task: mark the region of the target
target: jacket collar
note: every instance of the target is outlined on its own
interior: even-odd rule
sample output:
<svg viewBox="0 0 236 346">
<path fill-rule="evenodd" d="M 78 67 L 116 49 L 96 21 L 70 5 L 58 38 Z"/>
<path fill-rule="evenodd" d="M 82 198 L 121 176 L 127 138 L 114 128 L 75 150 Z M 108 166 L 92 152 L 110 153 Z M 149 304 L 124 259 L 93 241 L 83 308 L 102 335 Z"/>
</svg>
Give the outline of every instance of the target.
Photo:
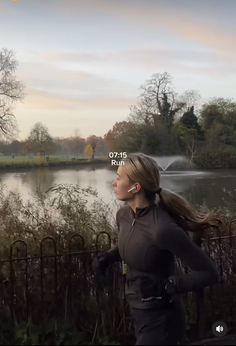
<svg viewBox="0 0 236 346">
<path fill-rule="evenodd" d="M 130 211 L 134 218 L 135 216 L 135 218 L 140 217 L 146 215 L 155 205 L 155 203 L 151 204 L 148 206 L 141 208 L 136 208 L 136 209 L 135 213 L 131 207 L 129 207 L 130 209 Z"/>
</svg>

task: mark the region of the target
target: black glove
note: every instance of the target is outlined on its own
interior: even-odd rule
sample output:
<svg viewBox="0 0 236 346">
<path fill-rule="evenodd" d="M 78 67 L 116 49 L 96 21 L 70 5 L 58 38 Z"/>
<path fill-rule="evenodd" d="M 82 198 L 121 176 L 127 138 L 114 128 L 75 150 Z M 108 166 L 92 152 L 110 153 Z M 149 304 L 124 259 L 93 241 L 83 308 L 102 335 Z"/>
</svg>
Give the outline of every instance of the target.
<svg viewBox="0 0 236 346">
<path fill-rule="evenodd" d="M 105 276 L 106 271 L 110 263 L 110 257 L 108 253 L 104 252 L 99 252 L 94 258 L 92 262 L 92 265 L 93 269 L 97 275 Z"/>
<path fill-rule="evenodd" d="M 175 276 L 171 276 L 165 281 L 164 288 L 165 292 L 167 299 L 168 297 L 169 302 L 172 302 L 175 294 L 177 293 L 176 280 Z"/>
<path fill-rule="evenodd" d="M 175 276 L 171 276 L 167 278 L 163 280 L 164 279 L 159 279 L 153 280 L 147 277 L 142 278 L 140 281 L 141 301 L 144 302 L 149 302 L 154 301 L 161 306 L 165 306 L 172 302 L 176 293 L 176 285 Z"/>
</svg>

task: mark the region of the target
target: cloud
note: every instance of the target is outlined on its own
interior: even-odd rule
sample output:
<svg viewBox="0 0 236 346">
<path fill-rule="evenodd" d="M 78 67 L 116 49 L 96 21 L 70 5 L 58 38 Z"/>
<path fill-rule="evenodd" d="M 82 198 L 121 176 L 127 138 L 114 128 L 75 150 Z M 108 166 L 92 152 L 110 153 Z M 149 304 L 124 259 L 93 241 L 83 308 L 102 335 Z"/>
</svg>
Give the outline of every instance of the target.
<svg viewBox="0 0 236 346">
<path fill-rule="evenodd" d="M 100 58 L 98 55 L 85 53 L 81 52 L 55 52 L 51 51 L 43 54 L 41 54 L 42 59 L 49 62 L 60 62 L 67 61 L 74 62 L 91 63 L 99 61 L 102 61 L 103 59 L 100 55 Z"/>
<path fill-rule="evenodd" d="M 197 61 L 201 60 L 202 61 L 206 60 L 206 58 L 212 57 L 215 55 L 212 51 L 205 49 L 206 50 L 188 49 L 178 49 L 172 48 L 174 49 L 159 47 L 161 48 L 149 48 L 136 48 L 123 50 L 109 51 L 105 52 L 102 54 L 95 53 L 93 54 L 88 54 L 81 52 L 58 52 L 54 51 L 48 52 L 42 55 L 42 58 L 47 62 L 57 63 L 59 62 L 74 63 L 72 62 L 85 63 L 93 63 L 95 62 L 104 64 L 111 63 L 109 64 L 127 63 L 127 62 L 131 64 L 136 63 L 141 65 L 150 63 L 152 65 L 168 60 L 169 62 L 185 60 L 192 59 Z"/>
<path fill-rule="evenodd" d="M 74 98 L 64 97 L 44 91 L 32 88 L 28 88 L 26 91 L 26 95 L 23 103 L 20 108 L 38 110 L 48 110 L 52 111 L 61 110 L 59 111 L 65 110 L 72 111 L 76 110 L 80 111 L 85 110 L 105 110 L 114 109 L 116 110 L 129 109 L 129 106 L 135 103 L 137 101 L 133 98 L 124 97 L 116 96 L 118 97 L 106 96 L 101 97 L 95 96 L 87 97 L 81 98 L 83 97 Z"/>
<path fill-rule="evenodd" d="M 114 97 L 109 97 L 94 97 L 91 99 L 86 100 L 82 100 L 80 101 L 83 106 L 90 109 L 104 109 L 104 110 L 108 109 L 112 110 L 117 110 L 128 109 L 129 107 L 137 102 L 136 98 L 128 97 L 118 97 L 120 96 Z"/>
<path fill-rule="evenodd" d="M 133 25 L 137 28 L 137 33 L 148 30 L 155 30 L 158 36 L 164 30 L 172 35 L 181 39 L 186 39 L 199 44 L 219 50 L 224 49 L 234 54 L 236 53 L 236 49 L 234 29 L 230 30 L 221 17 L 220 25 L 213 19 L 224 9 L 225 5 L 219 3 L 213 8 L 208 7 L 204 12 L 200 6 L 195 7 L 190 4 L 185 2 L 179 3 L 179 7 L 174 6 L 170 6 L 171 2 L 160 1 L 156 2 L 148 1 L 119 1 L 119 3 L 105 0 L 95 1 L 97 0 L 81 1 L 70 0 L 63 4 L 61 3 L 61 10 L 66 8 L 70 10 L 81 12 L 88 11 L 96 12 L 97 16 L 102 15 L 108 15 L 110 19 L 113 17 L 121 20 L 120 26 L 125 19 L 126 24 Z M 200 9 L 202 10 L 201 15 L 195 12 Z M 230 7 L 234 8 L 231 3 Z"/>
<path fill-rule="evenodd" d="M 52 94 L 48 92 L 32 88 L 27 88 L 25 92 L 25 98 L 22 107 L 27 109 L 28 108 L 36 110 L 44 109 L 49 110 L 54 110 L 61 109 L 59 110 L 68 109 L 73 109 L 79 106 L 76 100 L 71 99 Z"/>
<path fill-rule="evenodd" d="M 72 65 L 76 62 L 82 67 L 84 62 L 87 67 L 91 66 L 91 70 L 96 65 L 100 73 L 109 67 L 115 71 L 124 68 L 129 69 L 129 74 L 131 77 L 133 71 L 141 69 L 151 73 L 157 71 L 163 71 L 189 73 L 202 73 L 210 76 L 213 74 L 217 75 L 225 70 L 227 72 L 229 65 L 232 73 L 236 68 L 236 64 L 233 58 L 228 55 L 223 51 L 217 51 L 205 48 L 204 49 L 182 48 L 138 48 L 105 52 L 102 54 L 90 54 L 88 60 L 82 59 L 87 55 L 81 52 L 75 53 L 66 52 L 62 53 L 58 52 L 50 52 L 45 54 L 44 58 L 55 64 L 59 62 L 63 64 Z M 83 73 L 74 71 L 70 77 L 70 81 L 75 79 L 83 81 L 83 86 L 90 84 L 90 91 L 95 90 L 99 91 L 100 88 L 116 89 L 119 93 L 123 88 L 125 84 L 116 81 L 103 78 L 87 73 Z"/>
<path fill-rule="evenodd" d="M 219 51 L 226 50 L 231 54 L 235 55 L 236 53 L 235 36 L 230 33 L 225 31 L 221 26 L 220 30 L 218 25 L 217 27 L 209 24 L 202 25 L 201 23 L 197 23 L 196 20 L 188 19 L 184 17 L 174 18 L 175 17 L 168 18 L 168 27 L 176 34 L 178 33 L 182 37 L 210 48 L 214 48 Z"/>
<path fill-rule="evenodd" d="M 40 90 L 44 90 L 48 92 L 71 98 L 75 98 L 85 96 L 102 96 L 104 95 L 108 98 L 118 95 L 122 97 L 133 93 L 129 82 L 120 80 L 113 75 L 113 70 L 110 75 L 106 70 L 106 65 L 99 69 L 99 73 L 87 72 L 79 70 L 80 66 L 71 64 L 71 63 L 67 61 L 58 66 L 56 62 L 50 63 L 22 63 L 18 76 L 23 83 L 31 88 L 35 88 Z"/>
</svg>

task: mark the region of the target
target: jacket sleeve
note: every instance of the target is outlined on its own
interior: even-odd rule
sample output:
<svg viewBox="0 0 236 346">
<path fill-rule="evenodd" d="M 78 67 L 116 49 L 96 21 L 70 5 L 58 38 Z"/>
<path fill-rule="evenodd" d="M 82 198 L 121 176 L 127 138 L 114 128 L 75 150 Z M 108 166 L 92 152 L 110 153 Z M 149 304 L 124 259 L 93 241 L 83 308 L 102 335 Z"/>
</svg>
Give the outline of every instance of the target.
<svg viewBox="0 0 236 346">
<path fill-rule="evenodd" d="M 109 262 L 109 264 L 111 264 L 118 261 L 122 261 L 122 259 L 121 259 L 119 251 L 118 246 L 116 246 L 112 248 L 106 252 L 107 256 L 108 256 L 107 258 Z M 116 222 L 118 231 L 119 233 L 119 209 L 116 215 Z"/>
<path fill-rule="evenodd" d="M 219 275 L 217 270 L 213 262 L 205 253 L 202 249 L 198 246 L 188 237 L 183 229 L 173 222 L 170 222 L 168 225 L 159 229 L 157 240 L 158 241 L 158 245 L 161 249 L 170 251 L 173 255 L 179 258 L 184 265 L 188 266 L 191 270 L 191 272 L 187 274 L 179 275 L 175 277 L 176 287 L 176 291 L 179 293 L 184 293 L 190 291 L 196 290 L 203 287 L 211 285 L 219 281 Z"/>
<path fill-rule="evenodd" d="M 122 260 L 120 256 L 118 246 L 116 246 L 114 247 L 106 252 L 106 253 L 108 257 L 109 264 L 111 264 L 115 262 L 120 261 Z"/>
</svg>

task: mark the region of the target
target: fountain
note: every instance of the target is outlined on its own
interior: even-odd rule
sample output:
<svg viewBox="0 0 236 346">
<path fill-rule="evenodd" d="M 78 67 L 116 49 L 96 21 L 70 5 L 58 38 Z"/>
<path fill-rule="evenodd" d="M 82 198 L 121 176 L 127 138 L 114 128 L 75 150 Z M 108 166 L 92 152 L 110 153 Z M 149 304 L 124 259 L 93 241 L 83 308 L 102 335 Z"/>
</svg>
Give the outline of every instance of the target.
<svg viewBox="0 0 236 346">
<path fill-rule="evenodd" d="M 169 176 L 191 176 L 195 175 L 201 177 L 199 176 L 203 176 L 211 174 L 210 171 L 200 171 L 192 161 L 185 156 L 181 155 L 163 156 L 157 156 L 149 154 L 145 154 L 151 157 L 156 161 L 158 166 L 160 170 L 160 174 L 162 175 Z M 137 155 L 140 152 L 136 152 Z"/>
<path fill-rule="evenodd" d="M 188 159 L 184 156 L 163 156 L 159 157 L 154 157 L 157 162 L 159 167 L 161 168 L 163 172 L 166 172 L 171 166 L 173 171 L 173 165 L 176 164 L 178 168 L 181 166 L 181 168 L 189 169 L 193 167 L 193 163 L 192 165 L 189 159 Z"/>
<path fill-rule="evenodd" d="M 195 169 L 194 164 L 190 162 L 190 161 L 187 157 L 183 156 L 179 156 L 175 155 L 176 156 L 152 156 L 155 160 L 161 170 L 161 174 L 164 175 L 194 175 L 203 174 L 203 172 L 201 172 Z"/>
</svg>

